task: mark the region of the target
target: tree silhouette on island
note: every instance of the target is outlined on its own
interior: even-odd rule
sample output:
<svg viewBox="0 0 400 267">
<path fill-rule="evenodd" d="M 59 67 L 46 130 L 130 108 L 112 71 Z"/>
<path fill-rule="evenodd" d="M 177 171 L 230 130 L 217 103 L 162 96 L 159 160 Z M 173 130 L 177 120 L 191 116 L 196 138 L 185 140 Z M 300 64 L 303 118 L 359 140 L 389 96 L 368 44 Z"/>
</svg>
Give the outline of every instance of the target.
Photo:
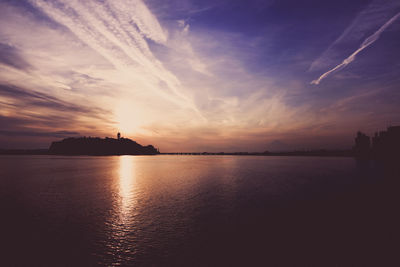
<svg viewBox="0 0 400 267">
<path fill-rule="evenodd" d="M 49 154 L 60 155 L 155 155 L 160 153 L 158 149 L 157 149 L 151 145 L 143 146 L 134 141 L 130 139 L 121 137 L 120 133 L 117 134 L 117 139 L 107 137 L 103 139 L 98 137 L 90 137 L 68 138 L 64 139 L 61 141 L 56 141 L 52 143 L 49 149 Z"/>
</svg>

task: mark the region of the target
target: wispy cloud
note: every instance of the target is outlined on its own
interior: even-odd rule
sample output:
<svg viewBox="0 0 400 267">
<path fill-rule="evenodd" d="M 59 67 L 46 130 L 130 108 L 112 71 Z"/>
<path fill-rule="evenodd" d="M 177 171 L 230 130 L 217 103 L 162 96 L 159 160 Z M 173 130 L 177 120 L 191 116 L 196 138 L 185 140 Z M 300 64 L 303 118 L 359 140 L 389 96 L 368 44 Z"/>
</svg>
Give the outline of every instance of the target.
<svg viewBox="0 0 400 267">
<path fill-rule="evenodd" d="M 73 136 L 79 136 L 79 132 L 67 131 L 45 132 L 25 131 L 10 131 L 0 130 L 0 135 L 11 136 L 20 136 L 39 137 L 44 137 L 61 138 L 65 138 Z"/>
<path fill-rule="evenodd" d="M 400 17 L 400 12 L 399 12 L 382 26 L 373 34 L 364 40 L 363 42 L 357 50 L 353 52 L 350 56 L 343 60 L 343 62 L 330 70 L 321 75 L 318 79 L 312 81 L 311 84 L 313 84 L 318 85 L 321 81 L 327 77 L 332 73 L 337 71 L 343 68 L 355 60 L 356 56 L 363 50 L 378 40 L 383 31 L 387 28 Z"/>
<path fill-rule="evenodd" d="M 167 35 L 160 25 L 158 21 L 141 1 L 134 0 L 126 1 L 105 1 L 101 3 L 92 0 L 83 2 L 74 0 L 68 1 L 60 0 L 51 2 L 40 0 L 29 0 L 33 5 L 37 7 L 55 21 L 66 27 L 82 41 L 100 54 L 116 67 L 120 72 L 138 72 L 138 69 L 146 75 L 162 81 L 167 84 L 173 95 L 168 95 L 168 92 L 160 90 L 159 93 L 173 101 L 195 109 L 188 98 L 179 90 L 180 83 L 176 76 L 162 66 L 160 61 L 154 57 L 147 43 L 146 38 L 162 44 L 166 42 Z"/>
<path fill-rule="evenodd" d="M 32 67 L 23 57 L 18 50 L 18 49 L 8 44 L 0 43 L 0 63 L 19 69 L 28 70 L 32 68 Z"/>
<path fill-rule="evenodd" d="M 91 114 L 90 116 L 96 116 L 96 114 L 105 114 L 110 113 L 105 110 L 100 108 L 96 108 L 79 105 L 73 103 L 69 103 L 65 101 L 44 93 L 24 89 L 13 86 L 0 84 L 0 97 L 11 97 L 15 99 L 14 104 L 16 106 L 18 102 L 19 107 L 26 105 L 30 107 L 43 107 L 48 108 L 54 110 L 64 111 L 68 111 L 72 114 L 76 113 Z"/>
</svg>

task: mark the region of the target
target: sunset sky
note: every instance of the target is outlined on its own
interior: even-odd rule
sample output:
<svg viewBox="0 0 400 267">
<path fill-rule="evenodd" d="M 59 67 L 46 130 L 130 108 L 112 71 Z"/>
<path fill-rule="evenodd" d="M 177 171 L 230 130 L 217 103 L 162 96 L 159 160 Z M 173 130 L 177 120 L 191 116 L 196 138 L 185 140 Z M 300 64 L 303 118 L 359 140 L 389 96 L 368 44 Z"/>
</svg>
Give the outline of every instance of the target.
<svg viewBox="0 0 400 267">
<path fill-rule="evenodd" d="M 24 0 L 18 1 L 0 0 L 0 148 L 47 148 L 51 141 L 74 136 L 116 136 L 117 132 L 144 145 L 152 144 L 164 152 L 193 151 L 258 151 L 287 149 L 350 148 L 357 129 L 370 134 L 389 125 L 400 125 L 400 0 L 247 0 L 84 0 Z"/>
</svg>

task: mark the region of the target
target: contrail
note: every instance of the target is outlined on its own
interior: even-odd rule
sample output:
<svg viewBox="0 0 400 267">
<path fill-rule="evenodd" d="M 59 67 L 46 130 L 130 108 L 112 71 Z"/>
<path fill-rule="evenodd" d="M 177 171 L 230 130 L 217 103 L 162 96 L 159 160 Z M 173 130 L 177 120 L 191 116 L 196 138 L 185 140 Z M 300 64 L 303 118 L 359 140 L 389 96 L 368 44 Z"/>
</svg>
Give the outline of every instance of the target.
<svg viewBox="0 0 400 267">
<path fill-rule="evenodd" d="M 338 70 L 343 68 L 355 60 L 357 54 L 378 40 L 382 32 L 388 27 L 397 19 L 400 17 L 400 12 L 399 12 L 382 26 L 373 34 L 366 39 L 364 41 L 359 48 L 348 57 L 347 58 L 343 60 L 343 62 L 332 69 L 328 71 L 323 74 L 317 79 L 312 81 L 311 84 L 313 84 L 318 85 L 321 81 L 332 73 Z"/>
</svg>

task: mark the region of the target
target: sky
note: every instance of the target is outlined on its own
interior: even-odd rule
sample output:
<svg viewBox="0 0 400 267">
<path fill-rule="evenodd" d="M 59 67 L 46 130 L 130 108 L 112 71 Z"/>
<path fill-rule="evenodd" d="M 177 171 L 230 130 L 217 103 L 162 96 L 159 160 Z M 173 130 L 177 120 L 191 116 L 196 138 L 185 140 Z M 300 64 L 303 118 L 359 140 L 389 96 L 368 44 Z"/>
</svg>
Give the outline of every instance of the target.
<svg viewBox="0 0 400 267">
<path fill-rule="evenodd" d="M 47 148 L 52 141 L 70 137 L 84 136 L 115 137 L 117 132 L 144 145 L 152 144 L 164 152 L 221 152 L 308 149 L 344 149 L 352 147 L 356 131 L 360 130 L 370 135 L 391 125 L 400 125 L 400 1 L 396 0 L 247 0 L 85 0 L 0 0 L 0 148 Z"/>
</svg>

